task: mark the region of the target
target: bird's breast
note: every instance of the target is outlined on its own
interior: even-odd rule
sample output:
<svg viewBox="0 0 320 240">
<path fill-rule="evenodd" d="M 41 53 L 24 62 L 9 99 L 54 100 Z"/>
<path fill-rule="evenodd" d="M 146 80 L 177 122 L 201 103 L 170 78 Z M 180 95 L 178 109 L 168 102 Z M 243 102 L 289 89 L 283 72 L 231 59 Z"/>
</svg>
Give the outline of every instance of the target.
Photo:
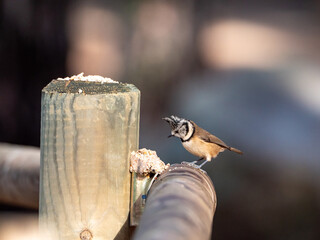
<svg viewBox="0 0 320 240">
<path fill-rule="evenodd" d="M 182 143 L 185 149 L 191 153 L 192 154 L 201 157 L 205 157 L 207 152 L 206 148 L 204 144 L 200 139 L 196 138 L 193 138 L 188 141 Z"/>
<path fill-rule="evenodd" d="M 217 156 L 218 153 L 224 150 L 224 149 L 219 146 L 215 144 L 206 142 L 197 137 L 194 137 L 189 140 L 190 141 L 182 142 L 182 143 L 185 149 L 190 152 L 190 153 L 199 157 L 203 157 L 208 159 L 213 157 L 213 158 Z"/>
</svg>

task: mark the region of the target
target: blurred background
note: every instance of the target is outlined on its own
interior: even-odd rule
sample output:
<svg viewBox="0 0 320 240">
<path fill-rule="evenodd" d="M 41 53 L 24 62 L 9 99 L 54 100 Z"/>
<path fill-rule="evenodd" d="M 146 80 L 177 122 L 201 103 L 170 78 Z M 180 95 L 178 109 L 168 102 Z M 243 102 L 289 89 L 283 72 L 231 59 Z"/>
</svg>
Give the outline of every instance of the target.
<svg viewBox="0 0 320 240">
<path fill-rule="evenodd" d="M 40 134 L 40 105 L 41 89 L 55 78 L 69 76 L 83 72 L 87 75 L 98 74 L 119 81 L 135 84 L 141 91 L 141 109 L 140 146 L 156 150 L 162 160 L 170 163 L 196 160 L 182 146 L 179 139 L 166 139 L 170 132 L 169 125 L 160 118 L 172 114 L 192 120 L 230 145 L 244 151 L 244 155 L 240 156 L 231 152 L 225 152 L 204 167 L 212 179 L 216 189 L 218 200 L 217 210 L 214 218 L 212 239 L 264 240 L 297 239 L 311 240 L 320 239 L 320 44 L 320 5 L 318 1 L 287 0 L 255 1 L 251 0 L 233 1 L 208 0 L 102 1 L 56 1 L 2 0 L 0 9 L 0 142 L 39 146 Z M 19 212 L 19 220 L 12 231 L 16 234 L 16 238 L 9 238 L 0 234 L 0 239 L 24 239 L 27 233 L 36 238 L 31 226 L 24 224 L 24 219 L 36 219 L 36 212 L 28 211 L 24 213 Z M 0 230 L 7 229 L 10 218 L 18 209 L 1 204 L 0 209 Z"/>
</svg>

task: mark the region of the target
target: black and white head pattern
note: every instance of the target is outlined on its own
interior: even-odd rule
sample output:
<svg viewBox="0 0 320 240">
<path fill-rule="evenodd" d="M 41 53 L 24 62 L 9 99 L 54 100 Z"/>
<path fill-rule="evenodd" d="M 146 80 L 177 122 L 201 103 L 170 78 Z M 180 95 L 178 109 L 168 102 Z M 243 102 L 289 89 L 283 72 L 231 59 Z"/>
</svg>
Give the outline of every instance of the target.
<svg viewBox="0 0 320 240">
<path fill-rule="evenodd" d="M 194 132 L 194 127 L 192 123 L 188 120 L 181 118 L 172 115 L 171 117 L 167 117 L 163 118 L 164 120 L 168 122 L 171 128 L 171 135 L 179 138 L 183 141 L 188 141 L 192 136 Z"/>
</svg>

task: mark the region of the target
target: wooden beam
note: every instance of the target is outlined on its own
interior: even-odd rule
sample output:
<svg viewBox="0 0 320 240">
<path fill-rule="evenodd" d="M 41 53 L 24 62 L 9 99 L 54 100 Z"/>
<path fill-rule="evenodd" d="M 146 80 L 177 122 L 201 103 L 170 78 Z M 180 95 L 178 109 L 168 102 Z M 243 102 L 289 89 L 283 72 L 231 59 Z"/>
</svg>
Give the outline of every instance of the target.
<svg viewBox="0 0 320 240">
<path fill-rule="evenodd" d="M 40 156 L 40 152 L 39 148 L 34 147 L 20 146 L 11 144 L 1 143 L 0 146 L 0 202 L 3 202 L 7 204 L 36 209 L 38 208 L 39 190 L 39 178 Z"/>
<path fill-rule="evenodd" d="M 129 158 L 131 151 L 138 149 L 139 116 L 140 106 L 140 92 L 136 87 L 130 84 L 75 81 L 62 81 L 54 80 L 42 90 L 41 148 L 40 203 L 40 230 L 43 235 L 42 239 L 120 239 L 129 239 L 129 224 L 128 220 L 130 195 L 130 185 Z"/>
<path fill-rule="evenodd" d="M 174 164 L 164 173 L 153 184 L 147 197 L 146 205 L 138 228 L 134 236 L 134 240 L 188 240 L 201 239 L 206 240 L 210 239 L 213 218 L 216 207 L 216 194 L 212 183 L 209 177 L 200 170 L 184 164 Z"/>
</svg>

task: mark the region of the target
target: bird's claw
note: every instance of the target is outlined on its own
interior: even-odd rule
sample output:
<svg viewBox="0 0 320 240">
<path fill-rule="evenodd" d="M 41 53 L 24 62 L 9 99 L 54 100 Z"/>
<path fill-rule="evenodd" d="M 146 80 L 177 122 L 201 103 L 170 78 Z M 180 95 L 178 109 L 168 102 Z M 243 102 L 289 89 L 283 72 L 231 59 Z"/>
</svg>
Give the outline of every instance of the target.
<svg viewBox="0 0 320 240">
<path fill-rule="evenodd" d="M 184 161 L 180 163 L 182 164 L 194 167 L 195 168 L 199 168 L 199 165 L 196 165 L 195 162 L 187 162 Z"/>
<path fill-rule="evenodd" d="M 201 171 L 203 173 L 207 174 L 207 172 L 200 168 L 202 167 L 199 165 L 197 165 L 193 162 L 187 162 L 183 161 L 183 162 L 180 163 L 186 165 L 187 165 L 197 169 Z"/>
</svg>

